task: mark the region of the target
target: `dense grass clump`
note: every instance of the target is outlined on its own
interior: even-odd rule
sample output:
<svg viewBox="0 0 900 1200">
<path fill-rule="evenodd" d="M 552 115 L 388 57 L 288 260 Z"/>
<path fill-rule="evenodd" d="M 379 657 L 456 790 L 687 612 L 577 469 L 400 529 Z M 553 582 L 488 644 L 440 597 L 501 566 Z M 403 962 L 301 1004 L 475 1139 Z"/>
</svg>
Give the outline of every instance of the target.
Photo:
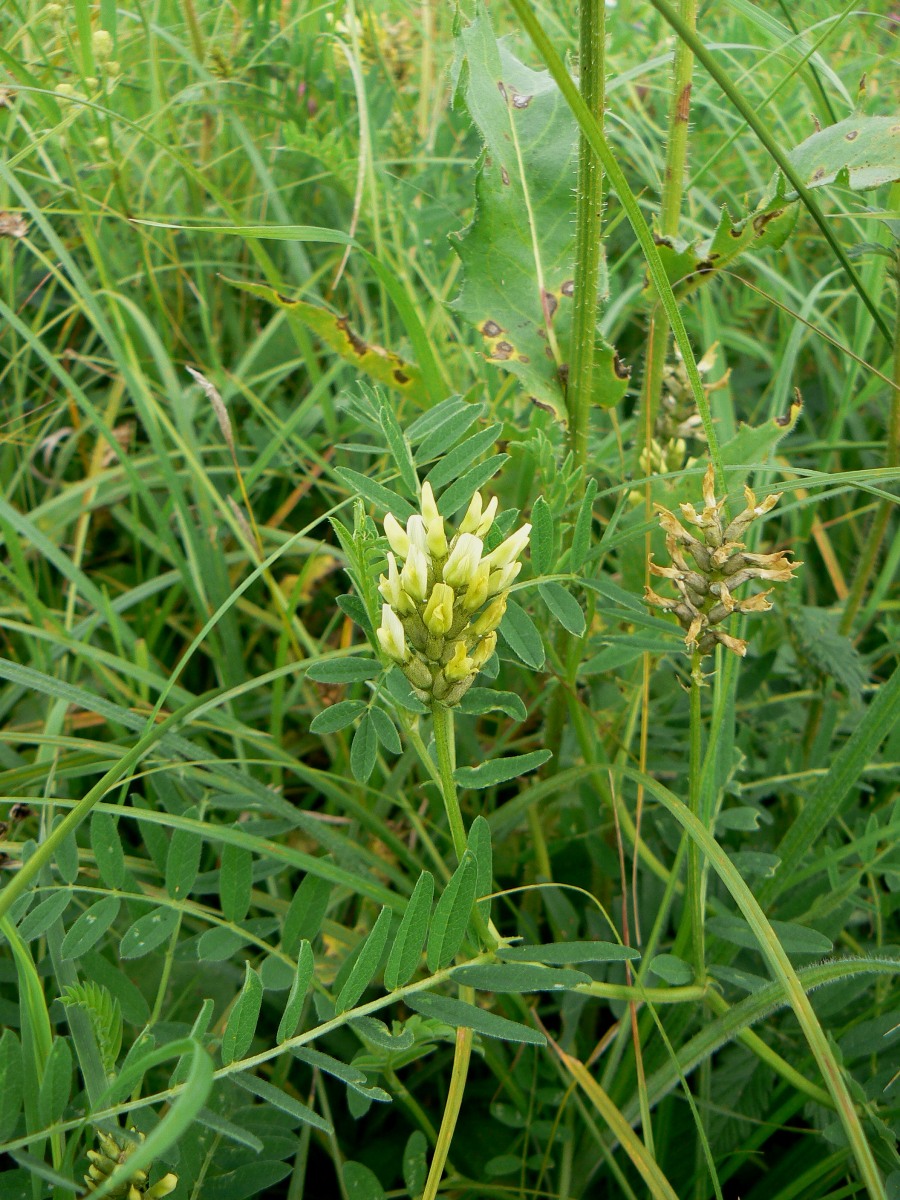
<svg viewBox="0 0 900 1200">
<path fill-rule="evenodd" d="M 822 0 L 634 0 L 480 5 L 126 3 L 10 1 L 0 13 L 0 373 L 0 1200 L 95 1196 L 376 1200 L 407 1196 L 797 1200 L 898 1197 L 900 709 L 897 483 L 900 478 L 900 139 L 890 56 L 897 18 L 885 0 L 861 8 Z"/>
</svg>

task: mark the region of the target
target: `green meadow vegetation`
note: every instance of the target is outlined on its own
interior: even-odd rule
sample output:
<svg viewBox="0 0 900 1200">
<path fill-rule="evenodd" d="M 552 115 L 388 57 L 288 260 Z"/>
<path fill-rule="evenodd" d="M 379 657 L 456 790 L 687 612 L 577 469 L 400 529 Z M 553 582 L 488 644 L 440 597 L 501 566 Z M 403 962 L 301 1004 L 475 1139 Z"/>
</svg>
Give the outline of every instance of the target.
<svg viewBox="0 0 900 1200">
<path fill-rule="evenodd" d="M 900 592 L 900 117 L 896 105 L 896 5 L 834 0 L 474 0 L 252 0 L 5 0 L 0 26 L 0 1200 L 171 1196 L 177 1200 L 487 1200 L 899 1200 Z"/>
</svg>

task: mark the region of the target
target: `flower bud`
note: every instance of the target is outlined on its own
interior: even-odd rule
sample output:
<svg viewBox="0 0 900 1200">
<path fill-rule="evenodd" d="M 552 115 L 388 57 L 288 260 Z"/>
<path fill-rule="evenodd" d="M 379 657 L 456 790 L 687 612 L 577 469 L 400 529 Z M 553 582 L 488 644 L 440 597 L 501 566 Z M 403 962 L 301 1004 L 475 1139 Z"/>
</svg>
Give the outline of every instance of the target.
<svg viewBox="0 0 900 1200">
<path fill-rule="evenodd" d="M 410 545 L 418 548 L 423 554 L 427 555 L 428 551 L 427 546 L 427 531 L 424 519 L 419 514 L 415 514 L 407 520 L 406 530 Z"/>
<path fill-rule="evenodd" d="M 526 523 L 512 534 L 486 557 L 490 563 L 492 570 L 498 570 L 509 565 L 517 560 L 529 541 L 530 532 L 532 527 L 530 523 Z"/>
<path fill-rule="evenodd" d="M 455 596 L 452 588 L 444 583 L 435 583 L 423 616 L 424 622 L 430 633 L 437 637 L 443 637 L 450 629 L 453 622 L 453 609 Z"/>
<path fill-rule="evenodd" d="M 463 642 L 457 642 L 451 660 L 444 666 L 444 676 L 450 682 L 459 682 L 475 672 L 474 664 L 471 658 L 467 656 Z"/>
<path fill-rule="evenodd" d="M 479 565 L 474 577 L 467 589 L 463 601 L 463 608 L 466 613 L 476 612 L 489 597 L 489 586 L 490 572 L 489 565 L 483 561 Z"/>
<path fill-rule="evenodd" d="M 460 533 L 476 533 L 481 520 L 483 502 L 480 492 L 476 491 L 471 500 L 459 529 Z"/>
<path fill-rule="evenodd" d="M 483 513 L 474 532 L 478 537 L 485 538 L 491 527 L 498 508 L 498 500 L 495 495 L 490 501 Z"/>
<path fill-rule="evenodd" d="M 404 630 L 399 618 L 389 604 L 383 604 L 382 609 L 382 622 L 377 631 L 378 640 L 383 652 L 397 663 L 402 664 L 407 660 L 409 653 L 406 644 Z"/>
<path fill-rule="evenodd" d="M 410 543 L 407 534 L 394 516 L 389 512 L 384 519 L 384 532 L 392 549 L 397 556 L 403 559 L 408 555 Z"/>
<path fill-rule="evenodd" d="M 472 625 L 472 632 L 479 637 L 496 629 L 501 622 L 506 611 L 507 597 L 505 593 L 496 597 Z"/>
<path fill-rule="evenodd" d="M 480 563 L 483 546 L 482 540 L 469 533 L 461 533 L 458 538 L 443 569 L 444 581 L 456 590 L 467 587 L 474 579 Z"/>
<path fill-rule="evenodd" d="M 523 568 L 521 562 L 514 562 L 498 570 L 492 571 L 489 580 L 488 595 L 492 596 L 509 588 Z"/>
<path fill-rule="evenodd" d="M 419 602 L 424 601 L 427 595 L 428 579 L 428 559 L 423 551 L 415 544 L 411 544 L 409 553 L 400 576 L 400 581 L 403 589 L 412 600 Z"/>
<path fill-rule="evenodd" d="M 92 46 L 94 57 L 101 63 L 108 61 L 111 57 L 113 52 L 113 39 L 109 32 L 103 29 L 97 29 L 92 36 Z"/>
<path fill-rule="evenodd" d="M 421 511 L 426 527 L 430 527 L 433 522 L 438 520 L 442 520 L 437 507 L 431 486 L 428 482 L 425 482 L 422 487 Z"/>
<path fill-rule="evenodd" d="M 427 527 L 426 543 L 428 551 L 433 558 L 442 559 L 447 556 L 448 544 L 444 528 L 444 520 L 439 514 Z"/>
<path fill-rule="evenodd" d="M 491 656 L 493 654 L 497 644 L 497 633 L 491 630 L 477 645 L 473 650 L 471 656 L 471 660 L 476 670 L 480 670 Z"/>
</svg>

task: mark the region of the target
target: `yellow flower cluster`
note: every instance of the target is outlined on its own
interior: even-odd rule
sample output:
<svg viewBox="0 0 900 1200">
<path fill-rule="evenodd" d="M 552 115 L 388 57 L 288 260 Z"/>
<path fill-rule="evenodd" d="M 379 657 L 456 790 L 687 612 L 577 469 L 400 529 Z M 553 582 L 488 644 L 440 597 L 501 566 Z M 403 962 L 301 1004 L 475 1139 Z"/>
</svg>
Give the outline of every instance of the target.
<svg viewBox="0 0 900 1200">
<path fill-rule="evenodd" d="M 88 1150 L 87 1155 L 91 1165 L 88 1172 L 84 1177 L 89 1192 L 93 1192 L 110 1177 L 117 1168 L 125 1163 L 144 1138 L 144 1134 L 137 1134 L 138 1142 L 125 1141 L 121 1143 L 114 1137 L 102 1131 L 97 1131 L 97 1137 L 101 1150 Z M 157 1200 L 170 1194 L 177 1187 L 178 1177 L 171 1172 L 166 1174 L 155 1185 L 149 1186 L 147 1171 L 137 1169 L 125 1183 L 115 1189 L 108 1195 L 129 1200 Z"/>
<path fill-rule="evenodd" d="M 383 527 L 389 544 L 388 573 L 380 577 L 379 590 L 383 598 L 382 621 L 376 633 L 383 653 L 399 665 L 422 702 L 450 707 L 457 705 L 495 649 L 498 627 L 506 610 L 507 590 L 522 569 L 519 557 L 528 543 L 531 525 L 522 526 L 492 551 L 484 554 L 484 541 L 494 521 L 498 501 L 494 497 L 485 508 L 481 494 L 476 492 L 458 529 L 449 539 L 429 484 L 422 485 L 421 513 L 408 518 L 405 529 L 391 513 L 386 516 Z"/>
<path fill-rule="evenodd" d="M 687 530 L 669 510 L 657 504 L 660 523 L 666 534 L 666 548 L 673 565 L 664 567 L 650 561 L 651 574 L 672 580 L 679 597 L 672 599 L 659 595 L 648 587 L 644 590 L 646 602 L 667 612 L 674 613 L 685 632 L 685 642 L 688 648 L 706 656 L 718 642 L 742 657 L 748 644 L 717 627 L 734 613 L 761 613 L 773 607 L 767 598 L 773 589 L 740 600 L 733 595 L 734 591 L 749 580 L 784 581 L 793 578 L 793 571 L 804 564 L 792 561 L 787 550 L 762 555 L 746 551 L 741 538 L 751 523 L 768 512 L 777 504 L 781 494 L 768 495 L 760 504 L 750 488 L 745 486 L 746 508 L 727 526 L 723 521 L 724 499 L 716 500 L 714 470 L 710 464 L 703 479 L 704 506 L 698 511 L 690 504 L 680 504 L 682 516 L 699 531 L 699 536 Z"/>
</svg>

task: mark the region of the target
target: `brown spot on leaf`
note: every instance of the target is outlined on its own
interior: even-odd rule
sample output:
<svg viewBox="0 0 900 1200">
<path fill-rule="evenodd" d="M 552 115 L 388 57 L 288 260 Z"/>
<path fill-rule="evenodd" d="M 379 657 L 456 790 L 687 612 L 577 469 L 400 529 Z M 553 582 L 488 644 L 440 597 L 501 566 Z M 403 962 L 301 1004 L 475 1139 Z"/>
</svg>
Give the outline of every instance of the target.
<svg viewBox="0 0 900 1200">
<path fill-rule="evenodd" d="M 398 368 L 393 371 L 393 377 L 396 382 L 401 385 L 405 384 L 409 382 L 409 376 L 400 369 Z"/>
<path fill-rule="evenodd" d="M 615 375 L 621 380 L 626 380 L 630 379 L 632 371 L 631 367 L 623 362 L 618 353 L 614 353 L 613 360 L 613 367 Z"/>
<path fill-rule="evenodd" d="M 513 97 L 513 106 L 518 109 L 523 109 L 528 107 L 532 99 L 532 96 L 527 96 L 519 94 L 515 94 Z"/>
<path fill-rule="evenodd" d="M 859 129 L 849 131 L 845 136 L 845 140 L 850 141 L 854 141 L 859 135 Z"/>
<path fill-rule="evenodd" d="M 826 172 L 826 168 L 823 166 L 819 166 L 813 174 L 811 178 L 812 181 L 817 181 L 821 179 L 825 176 Z"/>
<path fill-rule="evenodd" d="M 557 374 L 561 386 L 564 390 L 567 388 L 570 370 L 569 363 L 561 363 L 558 369 Z"/>
<path fill-rule="evenodd" d="M 504 186 L 509 186 L 510 180 L 509 174 L 505 166 L 501 166 L 501 179 Z"/>
<path fill-rule="evenodd" d="M 547 339 L 547 334 L 546 329 L 542 326 L 537 327 L 537 335 L 541 338 L 545 340 Z"/>
<path fill-rule="evenodd" d="M 523 354 L 517 354 L 517 360 L 521 363 L 526 364 L 530 362 L 530 356 Z"/>
<path fill-rule="evenodd" d="M 714 263 L 709 259 L 707 259 L 698 263 L 696 269 L 696 273 L 700 275 L 708 274 L 714 270 Z"/>
<path fill-rule="evenodd" d="M 508 100 L 507 90 L 503 82 L 498 80 L 498 89 L 504 101 Z"/>
<path fill-rule="evenodd" d="M 545 316 L 548 320 L 552 319 L 558 307 L 558 300 L 556 296 L 543 289 L 541 297 L 542 305 Z"/>
<path fill-rule="evenodd" d="M 551 413 L 555 415 L 555 410 L 551 404 L 542 401 L 535 396 L 531 396 L 530 398 L 533 404 L 540 409 Z"/>
<path fill-rule="evenodd" d="M 781 427 L 787 427 L 791 425 L 796 418 L 802 406 L 802 397 L 798 388 L 794 388 L 794 398 L 791 403 L 788 413 L 775 418 L 775 424 Z"/>
<path fill-rule="evenodd" d="M 503 331 L 499 324 L 490 319 L 485 321 L 481 328 L 482 334 L 488 338 L 493 338 L 499 336 Z"/>
<path fill-rule="evenodd" d="M 552 349 L 547 345 L 544 350 L 545 356 L 549 359 L 553 360 L 554 357 Z"/>
<path fill-rule="evenodd" d="M 338 328 L 343 332 L 354 352 L 361 357 L 365 356 L 369 349 L 368 344 L 353 331 L 349 324 L 349 318 L 345 316 L 338 319 L 336 323 Z"/>
<path fill-rule="evenodd" d="M 784 210 L 774 210 L 768 213 L 760 214 L 753 219 L 753 226 L 754 230 L 758 235 L 762 233 L 768 223 L 781 215 Z"/>
<path fill-rule="evenodd" d="M 514 351 L 514 347 L 507 341 L 500 341 L 495 346 L 493 352 L 492 357 L 503 361 L 508 360 Z"/>
<path fill-rule="evenodd" d="M 574 280 L 569 279 L 563 282 L 560 289 L 562 295 L 569 297 L 574 296 L 575 284 Z"/>
</svg>

